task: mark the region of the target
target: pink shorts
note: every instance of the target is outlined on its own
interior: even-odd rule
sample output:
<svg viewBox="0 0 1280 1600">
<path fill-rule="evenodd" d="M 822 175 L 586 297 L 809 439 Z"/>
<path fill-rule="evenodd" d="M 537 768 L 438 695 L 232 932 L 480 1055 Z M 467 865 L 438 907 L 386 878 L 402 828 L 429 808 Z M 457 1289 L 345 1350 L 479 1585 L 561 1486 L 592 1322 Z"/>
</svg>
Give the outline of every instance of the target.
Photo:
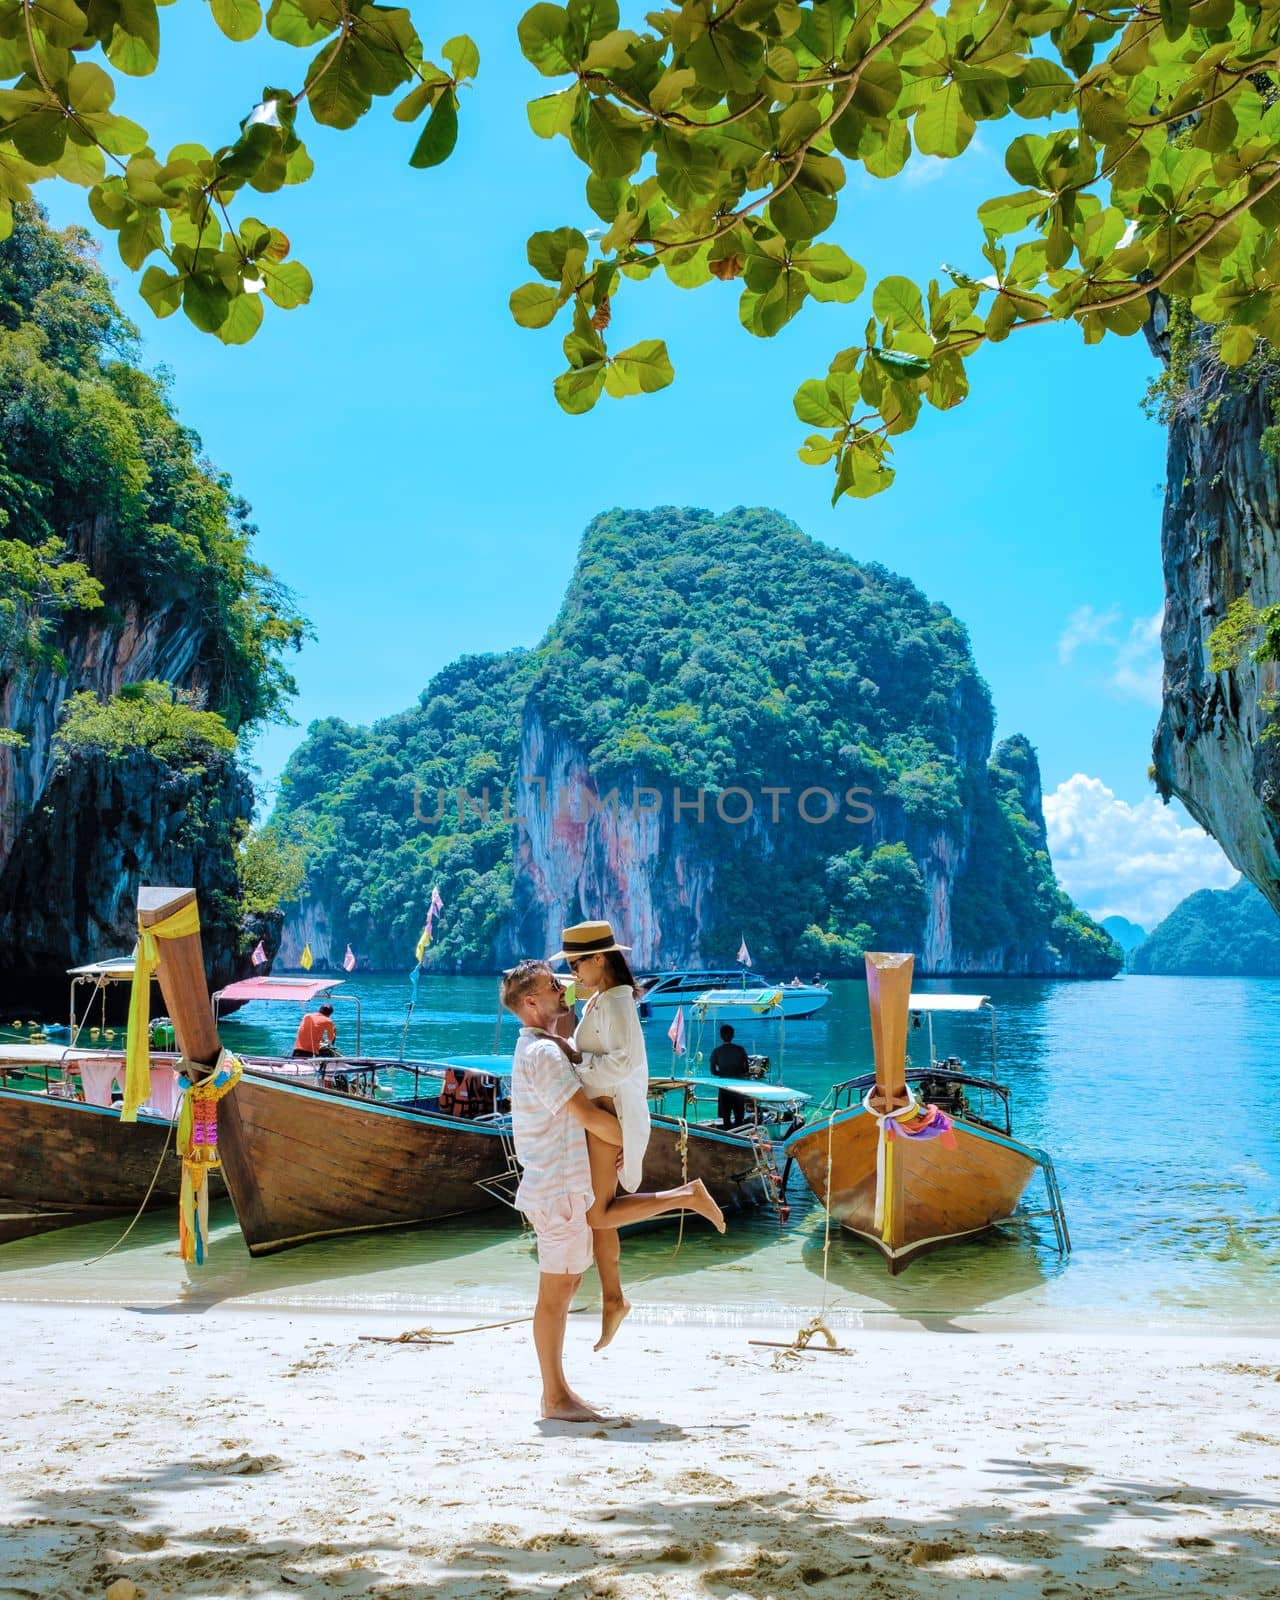
<svg viewBox="0 0 1280 1600">
<path fill-rule="evenodd" d="M 586 1219 L 591 1202 L 588 1197 L 575 1195 L 559 1198 L 543 1207 L 526 1209 L 525 1213 L 537 1237 L 539 1271 L 548 1274 L 582 1274 L 592 1262 L 592 1231 Z"/>
</svg>

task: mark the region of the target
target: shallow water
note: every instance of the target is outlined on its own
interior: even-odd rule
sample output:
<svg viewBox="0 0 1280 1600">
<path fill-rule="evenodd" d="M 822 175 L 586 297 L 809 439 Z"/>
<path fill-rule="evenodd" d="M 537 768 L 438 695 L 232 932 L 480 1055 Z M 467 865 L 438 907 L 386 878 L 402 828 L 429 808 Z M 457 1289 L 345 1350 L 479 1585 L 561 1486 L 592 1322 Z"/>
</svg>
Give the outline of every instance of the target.
<svg viewBox="0 0 1280 1600">
<path fill-rule="evenodd" d="M 799 1325 L 825 1304 L 833 1327 L 903 1317 L 921 1325 L 1141 1325 L 1154 1329 L 1273 1328 L 1280 1319 L 1279 1091 L 1270 1060 L 1280 1025 L 1280 980 L 1125 978 L 1098 984 L 1010 980 L 921 984 L 927 989 L 987 992 L 998 1006 L 1000 1072 L 1013 1091 L 1015 1134 L 1053 1155 L 1075 1250 L 1061 1261 L 1045 1221 L 938 1252 L 893 1280 L 872 1248 L 835 1230 L 824 1261 L 824 1215 L 793 1174 L 791 1220 L 735 1216 L 722 1239 L 691 1218 L 678 1245 L 674 1226 L 626 1239 L 623 1267 L 646 1317 L 674 1321 Z M 120 1239 L 124 1221 L 97 1224 L 0 1247 L 0 1298 L 100 1301 L 197 1312 L 226 1300 L 257 1305 L 400 1309 L 415 1317 L 448 1310 L 485 1318 L 527 1310 L 536 1271 L 530 1246 L 509 1214 L 313 1245 L 255 1262 L 248 1257 L 226 1205 L 216 1210 L 211 1262 L 199 1270 L 177 1260 L 173 1217 L 148 1214 L 110 1257 L 85 1264 Z M 739 1040 L 780 1062 L 783 1081 L 820 1097 L 833 1082 L 869 1068 L 871 1056 L 865 985 L 837 981 L 830 1004 L 811 1022 L 740 1024 Z M 493 981 L 431 978 L 409 1025 L 406 1052 L 411 1058 L 494 1049 Z M 362 997 L 364 1052 L 399 1053 L 409 986 L 398 978 L 358 978 L 345 986 Z M 227 1045 L 247 1052 L 289 1049 L 297 1017 L 294 1007 L 249 1006 L 224 1025 Z M 936 1045 L 980 1072 L 989 1060 L 989 1024 L 979 1016 L 936 1019 Z M 671 1059 L 663 1023 L 646 1026 L 652 1069 L 665 1071 Z M 342 1042 L 354 1046 L 354 1007 L 338 1007 Z M 927 1034 L 912 1034 L 913 1054 L 925 1061 Z M 516 1025 L 503 1022 L 500 1045 L 511 1048 Z M 1044 1204 L 1036 1181 L 1027 1204 Z"/>
</svg>

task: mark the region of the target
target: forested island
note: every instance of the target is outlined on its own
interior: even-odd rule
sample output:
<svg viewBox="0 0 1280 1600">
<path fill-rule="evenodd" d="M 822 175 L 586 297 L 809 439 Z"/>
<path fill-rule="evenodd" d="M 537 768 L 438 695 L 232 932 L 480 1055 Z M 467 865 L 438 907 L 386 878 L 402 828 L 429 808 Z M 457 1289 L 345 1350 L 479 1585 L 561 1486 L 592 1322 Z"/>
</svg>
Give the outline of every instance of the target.
<svg viewBox="0 0 1280 1600">
<path fill-rule="evenodd" d="M 904 578 L 832 551 L 771 510 L 607 511 L 588 526 L 561 610 L 537 649 L 458 660 L 431 679 L 415 708 L 363 729 L 332 718 L 314 724 L 285 771 L 272 829 L 306 847 L 311 891 L 289 912 L 281 958 L 288 965 L 308 943 L 317 962 L 336 962 L 348 942 L 374 968 L 404 967 L 434 886 L 447 904 L 426 962 L 445 971 L 491 970 L 521 953 L 553 948 L 562 921 L 609 914 L 645 965 L 731 959 L 744 933 L 758 965 L 856 973 L 868 947 L 914 949 L 925 971 L 1111 976 L 1122 965 L 1120 948 L 1059 889 L 1047 851 L 1036 754 L 1022 736 L 992 747 L 994 711 L 961 622 Z"/>
<path fill-rule="evenodd" d="M 1229 890 L 1199 890 L 1182 901 L 1128 957 L 1128 968 L 1136 974 L 1180 976 L 1280 977 L 1280 917 L 1256 887 L 1243 878 Z"/>
</svg>

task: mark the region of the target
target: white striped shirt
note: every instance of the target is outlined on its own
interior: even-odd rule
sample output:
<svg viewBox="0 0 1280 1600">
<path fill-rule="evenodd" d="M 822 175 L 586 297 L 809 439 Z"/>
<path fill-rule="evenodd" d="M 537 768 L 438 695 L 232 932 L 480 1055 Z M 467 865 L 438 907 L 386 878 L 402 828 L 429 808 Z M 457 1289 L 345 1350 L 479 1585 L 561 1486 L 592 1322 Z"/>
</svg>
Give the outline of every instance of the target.
<svg viewBox="0 0 1280 1600">
<path fill-rule="evenodd" d="M 518 1210 L 538 1209 L 565 1197 L 581 1196 L 592 1202 L 591 1175 L 584 1127 L 563 1109 L 582 1086 L 559 1046 L 526 1026 L 519 1033 L 512 1069 L 512 1120 L 516 1154 L 523 1170 L 515 1201 Z"/>
</svg>

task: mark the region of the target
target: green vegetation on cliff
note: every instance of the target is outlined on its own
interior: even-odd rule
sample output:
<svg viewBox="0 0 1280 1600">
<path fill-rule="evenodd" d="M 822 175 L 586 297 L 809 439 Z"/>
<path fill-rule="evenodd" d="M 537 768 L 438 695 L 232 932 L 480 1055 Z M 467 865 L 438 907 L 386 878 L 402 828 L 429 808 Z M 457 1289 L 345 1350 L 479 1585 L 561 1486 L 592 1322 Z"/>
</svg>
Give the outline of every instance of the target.
<svg viewBox="0 0 1280 1600">
<path fill-rule="evenodd" d="M 1129 956 L 1129 969 L 1139 975 L 1280 977 L 1280 918 L 1260 892 L 1244 879 L 1228 890 L 1199 890 L 1182 901 Z"/>
<path fill-rule="evenodd" d="M 654 903 L 678 920 L 675 882 L 695 858 L 714 875 L 714 891 L 700 907 L 697 934 L 702 951 L 732 953 L 744 931 L 759 964 L 806 962 L 828 970 L 858 970 L 862 952 L 876 943 L 921 950 L 930 908 L 925 872 L 953 872 L 937 851 L 964 865 L 955 882 L 957 960 L 998 970 L 1116 971 L 1119 952 L 1059 891 L 1045 847 L 1034 754 L 1025 741 L 1007 741 L 988 771 L 993 718 L 989 694 L 973 663 L 964 626 L 902 577 L 848 560 L 768 510 L 607 512 L 589 526 L 561 612 L 536 650 L 458 661 L 433 678 L 416 709 L 363 730 L 332 720 L 315 724 L 284 775 L 275 825 L 308 845 L 310 892 L 327 910 L 335 949 L 350 941 L 377 965 L 400 965 L 411 951 L 434 884 L 448 906 L 427 961 L 441 967 L 491 969 L 512 929 L 525 927 L 537 864 L 516 882 L 511 817 L 502 813 L 504 788 L 514 810 L 523 738 L 531 775 L 556 782 L 557 760 L 629 808 L 643 785 L 661 792 L 668 814 L 660 855 L 646 864 Z M 677 840 L 669 815 L 677 785 L 688 803 L 704 790 L 701 819 Z M 815 823 L 797 812 L 801 792 L 834 797 L 838 816 Z M 719 796 L 738 814 L 745 791 L 756 810 L 753 830 L 716 816 Z M 547 822 L 553 836 L 581 831 L 581 797 L 569 797 L 567 815 Z M 863 815 L 844 797 L 859 788 L 867 795 Z M 490 811 L 475 814 L 485 788 Z M 827 808 L 811 799 L 810 819 Z"/>
<path fill-rule="evenodd" d="M 295 686 L 281 658 L 301 643 L 306 629 L 288 594 L 250 552 L 255 529 L 229 481 L 202 458 L 199 438 L 175 417 L 163 381 L 139 367 L 136 331 L 120 312 L 86 233 L 50 229 L 38 209 L 28 205 L 17 212 L 13 232 L 0 245 L 0 579 L 0 673 L 56 656 L 60 619 L 100 606 L 112 617 L 133 602 L 152 612 L 171 604 L 189 609 L 204 639 L 195 675 L 208 687 L 208 706 L 233 728 L 282 714 Z"/>
</svg>

